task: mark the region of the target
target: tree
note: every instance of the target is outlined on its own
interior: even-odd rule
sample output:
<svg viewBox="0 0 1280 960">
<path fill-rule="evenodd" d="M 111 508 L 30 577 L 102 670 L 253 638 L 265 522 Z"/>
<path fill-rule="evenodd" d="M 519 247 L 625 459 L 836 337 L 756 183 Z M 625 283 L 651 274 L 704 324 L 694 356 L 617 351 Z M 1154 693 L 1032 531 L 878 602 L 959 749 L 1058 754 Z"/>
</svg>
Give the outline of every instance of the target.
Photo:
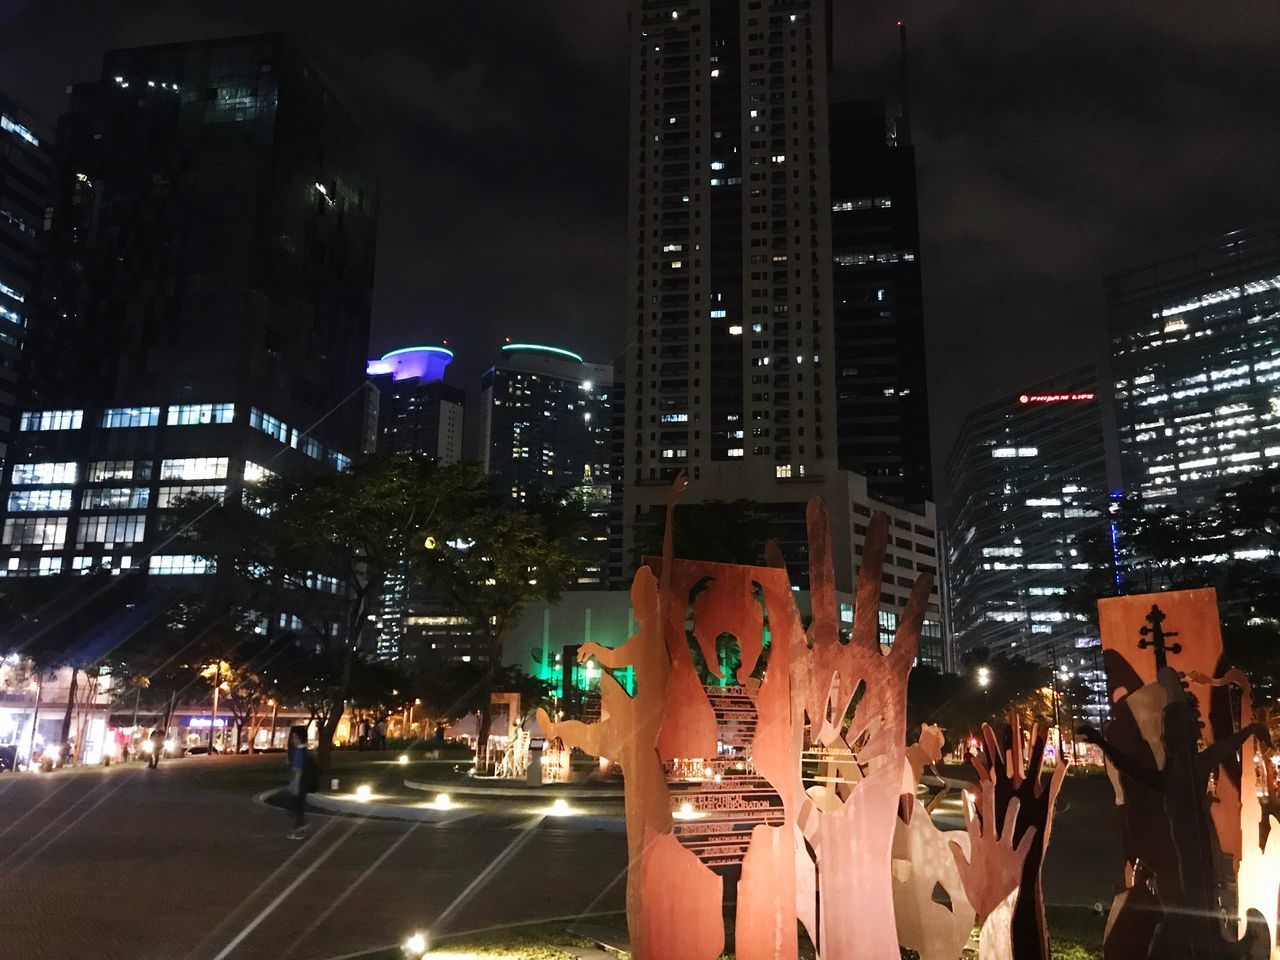
<svg viewBox="0 0 1280 960">
<path fill-rule="evenodd" d="M 483 474 L 473 465 L 438 466 L 430 460 L 408 456 L 373 456 L 354 463 L 347 471 L 307 479 L 271 478 L 244 493 L 244 504 L 196 502 L 187 506 L 203 554 L 216 562 L 219 575 L 239 587 L 238 605 L 270 622 L 282 614 L 296 642 L 307 650 L 302 662 L 311 672 L 300 690 L 317 724 L 319 766 L 327 770 L 334 736 L 367 651 L 364 634 L 373 605 L 383 592 L 388 573 L 399 566 L 422 533 L 452 517 L 468 515 L 483 486 Z"/>
<path fill-rule="evenodd" d="M 422 525 L 425 533 L 414 566 L 427 586 L 444 590 L 454 611 L 469 618 L 484 642 L 487 658 L 477 693 L 482 704 L 487 704 L 502 671 L 504 643 L 528 604 L 556 601 L 583 566 L 585 519 L 578 506 L 549 498 L 536 500 L 527 507 L 513 508 L 496 499 L 477 506 L 471 514 L 437 515 L 431 523 Z M 477 762 L 482 762 L 490 730 L 490 711 L 483 707 L 477 743 Z"/>
<path fill-rule="evenodd" d="M 1024 721 L 1045 724 L 1052 720 L 1052 704 L 1045 692 L 1051 683 L 1049 668 L 1017 656 L 991 655 L 981 648 L 969 651 L 964 660 L 964 671 L 959 674 L 948 674 L 926 665 L 916 665 L 909 678 L 907 703 L 909 730 L 918 730 L 920 723 L 935 723 L 943 728 L 949 744 L 954 744 L 966 735 L 980 731 L 982 723 L 988 722 L 998 729 L 1005 723 L 1010 710 L 1017 711 Z"/>
</svg>

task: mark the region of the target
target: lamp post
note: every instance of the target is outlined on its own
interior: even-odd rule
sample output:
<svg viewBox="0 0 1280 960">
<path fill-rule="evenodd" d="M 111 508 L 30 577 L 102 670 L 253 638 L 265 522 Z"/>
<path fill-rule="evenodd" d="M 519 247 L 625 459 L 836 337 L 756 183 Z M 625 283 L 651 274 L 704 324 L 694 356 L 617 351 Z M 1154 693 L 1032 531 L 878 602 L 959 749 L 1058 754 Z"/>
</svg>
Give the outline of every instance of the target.
<svg viewBox="0 0 1280 960">
<path fill-rule="evenodd" d="M 989 688 L 992 678 L 990 668 L 984 665 L 978 668 L 977 673 L 977 680 L 978 686 L 982 689 L 984 697 L 984 713 L 988 714 L 987 720 L 990 720 L 989 711 Z"/>
<path fill-rule="evenodd" d="M 209 748 L 208 753 L 211 758 L 214 753 L 214 740 L 216 723 L 219 704 L 219 696 L 221 681 L 221 675 L 220 671 L 221 661 L 219 659 L 215 661 L 215 673 L 213 689 L 212 708 L 212 713 L 209 734 Z"/>
<path fill-rule="evenodd" d="M 271 698 L 268 703 L 272 708 L 272 713 L 269 743 L 269 748 L 274 750 L 278 708 L 278 702 L 275 698 Z"/>
</svg>

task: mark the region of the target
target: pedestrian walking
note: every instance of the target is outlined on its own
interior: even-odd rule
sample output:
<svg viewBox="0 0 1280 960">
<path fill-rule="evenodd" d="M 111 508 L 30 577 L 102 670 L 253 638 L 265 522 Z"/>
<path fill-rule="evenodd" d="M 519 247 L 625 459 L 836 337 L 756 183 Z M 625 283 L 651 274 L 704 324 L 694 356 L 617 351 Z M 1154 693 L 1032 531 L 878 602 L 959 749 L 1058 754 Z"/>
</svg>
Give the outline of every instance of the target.
<svg viewBox="0 0 1280 960">
<path fill-rule="evenodd" d="M 294 829 L 287 835 L 289 839 L 300 840 L 306 836 L 306 822 L 305 818 L 306 796 L 315 787 L 318 776 L 318 769 L 307 747 L 306 726 L 293 726 L 290 731 L 288 756 L 290 769 L 290 783 L 287 789 L 289 805 L 294 817 Z"/>
<path fill-rule="evenodd" d="M 150 735 L 151 752 L 148 762 L 148 769 L 157 769 L 164 749 L 165 734 L 160 728 L 153 728 Z"/>
</svg>

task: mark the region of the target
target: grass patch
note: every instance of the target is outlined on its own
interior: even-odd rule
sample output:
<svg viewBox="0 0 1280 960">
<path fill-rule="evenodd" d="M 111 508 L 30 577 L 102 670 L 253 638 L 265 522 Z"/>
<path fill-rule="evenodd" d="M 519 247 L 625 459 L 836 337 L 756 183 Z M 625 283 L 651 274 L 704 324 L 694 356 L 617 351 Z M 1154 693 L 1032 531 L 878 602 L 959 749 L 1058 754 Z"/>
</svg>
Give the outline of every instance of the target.
<svg viewBox="0 0 1280 960">
<path fill-rule="evenodd" d="M 567 932 L 561 927 L 553 925 L 539 925 L 509 929 L 488 934 L 476 934 L 442 941 L 427 955 L 428 959 L 438 957 L 442 960 L 456 955 L 465 956 L 466 960 L 573 960 L 573 955 L 566 948 L 594 946 L 594 942 Z M 360 960 L 403 960 L 403 954 L 397 949 L 372 953 Z"/>
</svg>

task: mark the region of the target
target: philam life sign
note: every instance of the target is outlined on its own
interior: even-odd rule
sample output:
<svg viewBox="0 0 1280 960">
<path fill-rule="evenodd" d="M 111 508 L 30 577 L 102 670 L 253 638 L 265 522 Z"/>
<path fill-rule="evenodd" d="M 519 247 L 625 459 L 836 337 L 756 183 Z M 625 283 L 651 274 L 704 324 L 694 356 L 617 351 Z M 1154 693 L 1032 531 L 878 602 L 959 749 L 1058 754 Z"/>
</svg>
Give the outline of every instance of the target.
<svg viewBox="0 0 1280 960">
<path fill-rule="evenodd" d="M 1024 393 L 1019 395 L 1019 403 L 1024 405 L 1037 404 L 1049 404 L 1063 402 L 1083 402 L 1092 401 L 1097 398 L 1095 392 L 1069 392 L 1065 393 L 1050 393 L 1030 394 Z"/>
</svg>

